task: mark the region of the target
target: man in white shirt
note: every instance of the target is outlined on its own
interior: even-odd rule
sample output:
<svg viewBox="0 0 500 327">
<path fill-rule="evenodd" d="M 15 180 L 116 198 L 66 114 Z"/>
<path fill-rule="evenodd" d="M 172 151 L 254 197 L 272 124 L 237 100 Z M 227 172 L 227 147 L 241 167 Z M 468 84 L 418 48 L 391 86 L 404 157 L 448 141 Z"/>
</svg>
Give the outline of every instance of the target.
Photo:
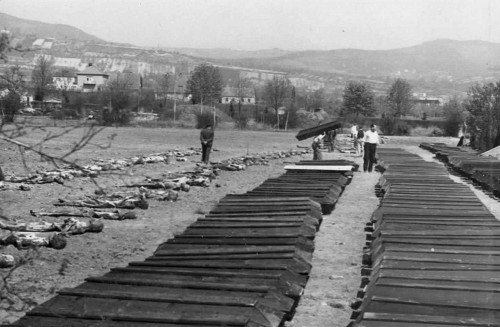
<svg viewBox="0 0 500 327">
<path fill-rule="evenodd" d="M 364 133 L 364 140 L 363 138 L 364 146 L 364 157 L 363 168 L 364 172 L 372 172 L 374 164 L 376 160 L 375 155 L 376 157 L 376 147 L 380 142 L 380 138 L 376 130 L 376 125 L 372 124 L 367 132 Z"/>
<path fill-rule="evenodd" d="M 358 124 L 353 124 L 353 126 L 352 126 L 350 131 L 351 133 L 351 138 L 356 138 L 358 130 L 357 125 Z"/>
</svg>

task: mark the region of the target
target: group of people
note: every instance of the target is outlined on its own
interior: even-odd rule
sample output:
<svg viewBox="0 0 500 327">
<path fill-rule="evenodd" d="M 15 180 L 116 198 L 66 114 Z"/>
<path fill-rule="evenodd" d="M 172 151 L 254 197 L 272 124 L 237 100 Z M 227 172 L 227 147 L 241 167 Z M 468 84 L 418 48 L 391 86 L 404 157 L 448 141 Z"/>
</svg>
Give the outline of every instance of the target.
<svg viewBox="0 0 500 327">
<path fill-rule="evenodd" d="M 358 124 L 353 124 L 350 131 L 356 153 L 359 156 L 363 155 L 363 172 L 372 172 L 374 164 L 376 164 L 376 147 L 380 142 L 380 138 L 375 125 L 373 123 L 367 131 L 365 131 L 361 128 L 358 129 Z M 333 153 L 336 130 L 333 130 L 314 137 L 312 145 L 313 153 L 313 160 L 322 160 L 322 152 L 320 151 L 320 147 L 322 140 L 328 147 L 328 151 Z"/>
<path fill-rule="evenodd" d="M 331 130 L 320 134 L 313 138 L 312 148 L 313 150 L 313 160 L 322 160 L 322 153 L 320 149 L 321 142 L 324 142 L 328 149 L 328 152 L 333 152 L 334 150 L 334 144 L 337 133 L 336 130 Z"/>
<path fill-rule="evenodd" d="M 363 172 L 371 172 L 376 161 L 376 147 L 380 142 L 380 138 L 376 129 L 376 125 L 371 125 L 369 130 L 365 131 L 361 128 L 358 129 L 358 125 L 354 124 L 351 128 L 351 137 L 358 156 L 363 153 Z M 331 130 L 314 137 L 312 145 L 313 153 L 313 160 L 322 160 L 322 153 L 320 149 L 321 143 L 324 142 L 328 149 L 328 152 L 333 152 L 335 140 L 337 134 L 336 130 Z M 209 163 L 209 159 L 214 137 L 214 132 L 211 125 L 207 125 L 200 131 L 200 138 L 202 149 L 202 162 Z"/>
<path fill-rule="evenodd" d="M 376 125 L 372 124 L 368 130 L 364 132 L 363 128 L 358 128 L 358 126 L 355 122 L 351 128 L 351 136 L 353 139 L 354 148 L 356 149 L 356 154 L 359 156 L 363 155 L 363 172 L 372 172 L 374 164 L 377 162 L 376 155 L 376 147 L 380 142 L 380 138 L 378 133 L 376 129 Z"/>
<path fill-rule="evenodd" d="M 380 142 L 380 137 L 376 129 L 376 125 L 372 124 L 369 130 L 365 132 L 362 128 L 358 130 L 356 124 L 354 124 L 355 130 L 356 128 L 356 133 L 352 135 L 353 136 L 356 149 L 358 155 L 361 155 L 361 151 L 363 154 L 363 172 L 372 172 L 374 164 L 377 162 L 376 155 L 376 150 L 377 146 Z"/>
</svg>

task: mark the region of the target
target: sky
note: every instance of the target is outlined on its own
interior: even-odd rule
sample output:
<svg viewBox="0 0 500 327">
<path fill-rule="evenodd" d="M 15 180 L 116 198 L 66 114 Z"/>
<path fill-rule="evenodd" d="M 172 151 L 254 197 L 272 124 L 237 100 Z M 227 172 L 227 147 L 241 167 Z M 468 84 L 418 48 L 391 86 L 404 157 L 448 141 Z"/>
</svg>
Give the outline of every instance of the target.
<svg viewBox="0 0 500 327">
<path fill-rule="evenodd" d="M 52 23 L 68 24 L 107 41 L 128 43 L 146 47 L 229 48 L 237 50 L 255 50 L 277 48 L 294 51 L 307 50 L 327 50 L 349 48 L 372 50 L 392 49 L 406 47 L 437 39 L 478 40 L 500 43 L 500 1 L 496 0 L 141 0 L 0 0 L 0 12 L 22 18 Z"/>
</svg>

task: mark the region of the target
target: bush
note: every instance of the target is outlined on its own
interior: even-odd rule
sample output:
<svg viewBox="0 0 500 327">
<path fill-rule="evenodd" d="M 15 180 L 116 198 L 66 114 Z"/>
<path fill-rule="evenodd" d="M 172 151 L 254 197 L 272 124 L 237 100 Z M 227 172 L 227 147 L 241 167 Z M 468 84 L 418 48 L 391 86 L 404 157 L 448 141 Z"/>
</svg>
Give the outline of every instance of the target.
<svg viewBox="0 0 500 327">
<path fill-rule="evenodd" d="M 57 110 L 53 111 L 52 116 L 52 118 L 57 120 L 68 119 L 78 119 L 81 117 L 80 116 L 75 110 L 69 109 L 60 109 L 62 110 Z"/>
<path fill-rule="evenodd" d="M 395 126 L 396 120 L 394 117 L 390 116 L 385 116 L 380 119 L 380 128 L 383 133 L 387 135 L 394 135 Z"/>
<path fill-rule="evenodd" d="M 7 123 L 11 123 L 14 122 L 15 117 L 21 108 L 22 107 L 21 98 L 17 93 L 13 92 L 9 92 L 2 100 L 3 104 L 3 110 L 1 113 L 3 117 L 3 122 Z"/>
<path fill-rule="evenodd" d="M 397 120 L 394 126 L 394 135 L 409 135 L 410 133 L 410 126 L 405 121 Z"/>
<path fill-rule="evenodd" d="M 431 126 L 427 127 L 418 127 L 411 129 L 410 134 L 412 136 L 443 136 L 443 132 L 442 131 L 439 127 L 434 126 Z"/>
<path fill-rule="evenodd" d="M 457 136 L 460 128 L 460 126 L 462 123 L 462 119 L 461 115 L 457 113 L 458 114 L 452 114 L 447 117 L 444 124 L 444 133 L 448 136 Z"/>
<path fill-rule="evenodd" d="M 131 118 L 131 114 L 129 110 L 121 109 L 123 110 L 114 110 L 110 111 L 108 110 L 104 110 L 101 117 L 99 117 L 99 123 L 106 126 L 116 125 L 120 126 L 124 126 L 129 125 Z"/>
<path fill-rule="evenodd" d="M 398 119 L 392 116 L 385 116 L 380 119 L 380 128 L 383 133 L 387 135 L 410 135 L 410 126 L 406 121 Z"/>
</svg>

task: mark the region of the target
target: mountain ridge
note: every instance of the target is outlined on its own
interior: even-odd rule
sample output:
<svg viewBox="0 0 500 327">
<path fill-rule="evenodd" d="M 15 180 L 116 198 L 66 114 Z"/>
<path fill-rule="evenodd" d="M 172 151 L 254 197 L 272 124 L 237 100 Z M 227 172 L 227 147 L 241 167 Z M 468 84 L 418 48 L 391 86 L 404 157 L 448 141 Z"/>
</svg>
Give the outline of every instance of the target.
<svg viewBox="0 0 500 327">
<path fill-rule="evenodd" d="M 43 48 L 44 52 L 60 58 L 60 62 L 70 61 L 78 57 L 81 63 L 92 62 L 112 70 L 131 69 L 139 73 L 148 72 L 164 73 L 175 70 L 175 66 L 190 65 L 182 71 L 188 72 L 198 63 L 206 61 L 222 66 L 243 67 L 247 69 L 253 69 L 277 71 L 288 73 L 290 77 L 301 80 L 297 84 L 317 87 L 329 85 L 330 89 L 341 90 L 348 79 L 373 80 L 378 88 L 383 83 L 388 86 L 393 78 L 405 78 L 424 89 L 440 88 L 445 89 L 459 89 L 463 92 L 472 83 L 500 79 L 500 44 L 488 41 L 476 40 L 468 40 L 438 39 L 411 46 L 385 50 L 370 50 L 350 48 L 342 49 L 290 51 L 280 49 L 238 50 L 218 47 L 206 49 L 166 47 L 142 47 L 104 40 L 68 25 L 44 23 L 20 18 L 0 13 L 0 28 L 9 29 L 15 39 L 23 35 L 31 34 L 21 44 L 29 48 L 37 38 L 47 38 L 52 37 L 64 41 L 48 45 L 49 49 Z M 72 39 L 76 42 L 68 42 L 64 39 Z M 54 27 L 59 33 L 53 32 Z"/>
<path fill-rule="evenodd" d="M 105 41 L 78 28 L 65 24 L 55 24 L 20 18 L 0 12 L 0 28 L 6 29 L 12 31 L 14 35 L 19 34 L 25 35 L 30 34 L 36 35 L 40 38 L 73 39 L 84 41 L 105 42 Z"/>
</svg>

